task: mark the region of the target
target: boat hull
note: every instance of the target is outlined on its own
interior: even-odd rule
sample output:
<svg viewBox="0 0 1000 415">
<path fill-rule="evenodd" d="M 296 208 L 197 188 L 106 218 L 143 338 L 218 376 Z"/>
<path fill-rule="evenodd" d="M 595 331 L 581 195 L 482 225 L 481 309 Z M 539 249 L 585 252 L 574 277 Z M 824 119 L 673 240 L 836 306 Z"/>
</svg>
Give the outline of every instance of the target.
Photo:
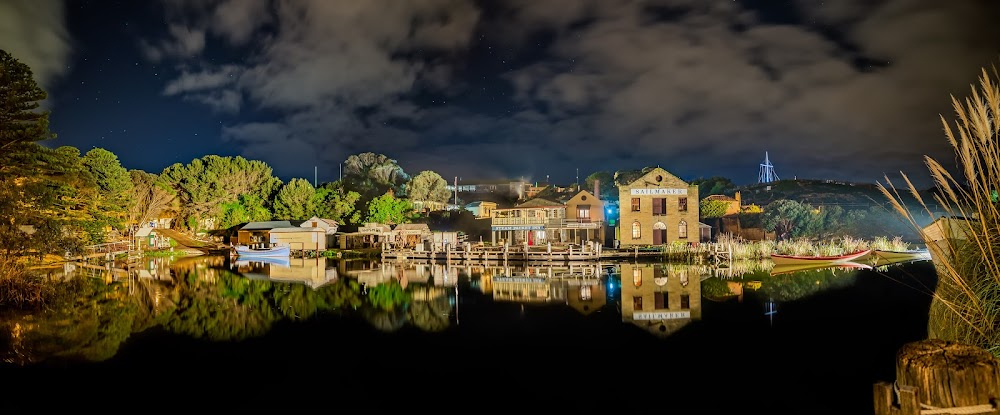
<svg viewBox="0 0 1000 415">
<path fill-rule="evenodd" d="M 872 253 L 879 259 L 887 261 L 894 261 L 917 260 L 924 259 L 929 260 L 931 257 L 929 251 L 925 249 L 920 250 L 902 251 L 898 251 L 876 250 Z"/>
<path fill-rule="evenodd" d="M 239 246 L 235 248 L 237 256 L 241 258 L 288 258 L 290 255 L 290 248 L 287 246 L 282 246 L 264 249 L 254 249 L 243 246 Z"/>
<path fill-rule="evenodd" d="M 770 272 L 771 276 L 790 274 L 804 271 L 833 270 L 855 271 L 858 270 L 869 270 L 873 268 L 871 265 L 853 262 L 846 262 L 831 263 L 817 264 L 813 263 L 803 264 L 791 264 L 775 265 Z"/>
<path fill-rule="evenodd" d="M 855 261 L 870 254 L 872 250 L 865 250 L 839 256 L 806 256 L 784 255 L 772 254 L 771 258 L 775 265 L 805 265 L 809 264 L 820 265 L 831 264 L 829 265 Z"/>
</svg>

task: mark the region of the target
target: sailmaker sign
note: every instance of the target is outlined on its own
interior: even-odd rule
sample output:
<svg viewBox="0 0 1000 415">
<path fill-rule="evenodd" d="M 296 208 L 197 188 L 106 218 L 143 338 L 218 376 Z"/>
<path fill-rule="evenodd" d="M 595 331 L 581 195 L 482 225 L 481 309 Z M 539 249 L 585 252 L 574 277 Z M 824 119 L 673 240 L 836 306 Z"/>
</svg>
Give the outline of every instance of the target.
<svg viewBox="0 0 1000 415">
<path fill-rule="evenodd" d="M 679 188 L 632 188 L 631 191 L 631 195 L 635 196 L 638 195 L 687 195 L 687 189 Z"/>
</svg>

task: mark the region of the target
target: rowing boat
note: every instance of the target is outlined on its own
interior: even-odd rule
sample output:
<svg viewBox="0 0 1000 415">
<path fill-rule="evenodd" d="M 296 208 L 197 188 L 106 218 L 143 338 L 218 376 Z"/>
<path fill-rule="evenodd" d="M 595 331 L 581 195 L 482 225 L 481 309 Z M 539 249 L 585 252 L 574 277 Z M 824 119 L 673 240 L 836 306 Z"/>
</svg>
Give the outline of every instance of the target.
<svg viewBox="0 0 1000 415">
<path fill-rule="evenodd" d="M 775 265 L 810 264 L 815 264 L 819 265 L 826 264 L 835 264 L 853 261 L 870 254 L 872 250 L 868 249 L 837 256 L 818 256 L 796 255 L 790 255 L 772 254 L 771 258 Z"/>
</svg>

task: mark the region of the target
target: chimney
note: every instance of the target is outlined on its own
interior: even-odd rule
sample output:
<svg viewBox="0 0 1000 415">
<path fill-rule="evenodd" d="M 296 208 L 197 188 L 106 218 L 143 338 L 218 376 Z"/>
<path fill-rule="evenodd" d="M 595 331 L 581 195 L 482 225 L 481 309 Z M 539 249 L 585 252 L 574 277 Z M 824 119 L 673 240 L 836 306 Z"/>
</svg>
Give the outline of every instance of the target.
<svg viewBox="0 0 1000 415">
<path fill-rule="evenodd" d="M 735 198 L 737 202 L 737 206 L 740 207 L 742 207 L 741 194 L 739 191 L 736 191 L 735 194 Z"/>
<path fill-rule="evenodd" d="M 600 196 L 599 191 L 600 180 L 599 179 L 595 179 L 594 182 L 594 196 L 599 200 L 600 200 Z"/>
</svg>

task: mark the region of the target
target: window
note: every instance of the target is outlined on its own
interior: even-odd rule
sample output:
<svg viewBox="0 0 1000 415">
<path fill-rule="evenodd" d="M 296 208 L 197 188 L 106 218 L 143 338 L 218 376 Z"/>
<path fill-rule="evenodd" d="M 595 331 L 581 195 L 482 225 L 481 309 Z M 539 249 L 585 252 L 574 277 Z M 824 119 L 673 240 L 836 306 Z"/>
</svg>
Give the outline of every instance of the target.
<svg viewBox="0 0 1000 415">
<path fill-rule="evenodd" d="M 632 238 L 635 239 L 640 239 L 641 237 L 641 227 L 638 221 L 632 223 Z"/>
<path fill-rule="evenodd" d="M 633 310 L 638 311 L 642 310 L 642 305 L 643 307 L 642 301 L 642 297 L 640 296 L 634 296 L 633 299 Z"/>
<path fill-rule="evenodd" d="M 689 294 L 682 294 L 680 297 L 680 305 L 681 309 L 689 309 L 690 307 L 690 298 Z"/>
<path fill-rule="evenodd" d="M 578 222 L 586 223 L 590 221 L 590 205 L 579 205 L 577 209 L 577 216 Z"/>
<path fill-rule="evenodd" d="M 652 210 L 654 215 L 666 215 L 666 198 L 654 198 L 652 201 Z"/>
<path fill-rule="evenodd" d="M 592 287 L 589 285 L 583 285 L 580 289 L 580 299 L 583 301 L 588 301 L 592 300 Z"/>
<path fill-rule="evenodd" d="M 642 282 L 642 278 L 641 271 L 639 268 L 634 268 L 633 271 L 633 284 L 637 287 L 641 286 Z"/>
<path fill-rule="evenodd" d="M 678 238 L 687 238 L 687 222 L 683 220 L 679 222 L 678 234 Z"/>
<path fill-rule="evenodd" d="M 654 299 L 655 305 L 654 309 L 669 309 L 669 300 L 667 292 L 655 292 L 654 295 Z"/>
<path fill-rule="evenodd" d="M 311 222 L 313 228 L 317 227 L 318 225 L 316 221 L 312 221 L 314 222 Z"/>
<path fill-rule="evenodd" d="M 678 200 L 678 211 L 681 212 L 687 212 L 687 197 L 679 197 Z"/>
<path fill-rule="evenodd" d="M 631 199 L 631 211 L 634 212 L 639 212 L 640 210 L 640 199 L 635 197 Z"/>
</svg>

